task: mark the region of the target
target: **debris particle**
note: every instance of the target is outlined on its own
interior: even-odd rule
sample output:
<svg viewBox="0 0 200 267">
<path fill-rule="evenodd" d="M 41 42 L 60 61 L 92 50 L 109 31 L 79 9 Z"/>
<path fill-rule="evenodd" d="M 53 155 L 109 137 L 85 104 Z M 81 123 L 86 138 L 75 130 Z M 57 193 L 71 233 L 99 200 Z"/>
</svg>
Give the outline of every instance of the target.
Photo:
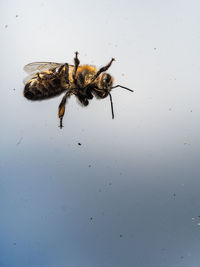
<svg viewBox="0 0 200 267">
<path fill-rule="evenodd" d="M 16 144 L 17 145 L 19 145 L 23 139 L 23 138 L 22 136 Z"/>
<path fill-rule="evenodd" d="M 158 48 L 154 47 L 154 51 L 155 50 Z"/>
<path fill-rule="evenodd" d="M 122 236 L 124 235 L 120 234 L 120 238 L 124 237 Z"/>
<path fill-rule="evenodd" d="M 91 168 L 91 165 L 88 165 L 89 168 Z"/>
<path fill-rule="evenodd" d="M 81 146 L 82 145 L 79 141 L 78 145 Z"/>
<path fill-rule="evenodd" d="M 184 140 L 184 145 L 189 145 L 190 147 L 190 144 L 185 141 Z"/>
<path fill-rule="evenodd" d="M 110 182 L 109 185 L 110 186 L 113 184 Z"/>
<path fill-rule="evenodd" d="M 6 23 L 5 28 L 8 28 L 8 25 Z"/>
<path fill-rule="evenodd" d="M 15 16 L 16 18 L 20 16 L 18 15 Z"/>
<path fill-rule="evenodd" d="M 90 221 L 94 220 L 93 219 L 93 217 L 90 217 Z"/>
<path fill-rule="evenodd" d="M 15 242 L 12 244 L 16 246 L 16 242 Z"/>
</svg>

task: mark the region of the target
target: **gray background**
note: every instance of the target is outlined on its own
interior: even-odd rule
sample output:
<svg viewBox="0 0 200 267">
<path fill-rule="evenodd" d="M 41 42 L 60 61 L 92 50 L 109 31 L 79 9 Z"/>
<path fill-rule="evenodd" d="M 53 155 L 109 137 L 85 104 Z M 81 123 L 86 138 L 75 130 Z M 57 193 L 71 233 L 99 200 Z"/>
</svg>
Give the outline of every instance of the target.
<svg viewBox="0 0 200 267">
<path fill-rule="evenodd" d="M 200 95 L 200 30 L 199 1 L 118 0 L 86 1 L 41 1 L 21 1 L 1 0 L 0 5 L 0 55 L 1 59 L 0 100 L 0 119 L 1 123 L 0 146 L 0 267 L 66 267 L 120 266 L 153 267 L 200 267 L 200 199 L 199 133 Z M 94 99 L 87 108 L 82 108 L 72 96 L 69 102 L 64 119 L 64 127 L 62 131 L 58 127 L 57 109 L 62 97 L 55 98 L 47 101 L 31 102 L 23 97 L 23 79 L 26 75 L 23 70 L 24 65 L 33 61 L 52 61 L 73 63 L 74 53 L 78 49 L 81 63 L 94 64 L 98 67 L 105 65 L 113 56 L 116 60 L 109 71 L 115 78 L 116 84 L 121 84 L 135 90 L 133 94 L 122 89 L 115 89 L 112 93 L 115 111 L 115 120 L 111 119 L 109 99 L 99 100 Z"/>
</svg>

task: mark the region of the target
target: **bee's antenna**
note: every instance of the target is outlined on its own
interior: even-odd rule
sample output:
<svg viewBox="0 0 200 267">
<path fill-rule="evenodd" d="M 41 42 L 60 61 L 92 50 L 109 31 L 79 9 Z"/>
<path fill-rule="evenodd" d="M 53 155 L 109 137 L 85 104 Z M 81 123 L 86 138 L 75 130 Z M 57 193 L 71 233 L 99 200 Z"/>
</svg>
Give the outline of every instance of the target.
<svg viewBox="0 0 200 267">
<path fill-rule="evenodd" d="M 113 89 L 119 87 L 123 88 L 124 89 L 128 90 L 132 92 L 134 92 L 134 90 L 132 90 L 126 87 L 119 85 L 117 85 L 110 88 Z"/>
<path fill-rule="evenodd" d="M 114 118 L 114 111 L 113 106 L 112 97 L 110 93 L 109 92 L 111 106 L 112 118 L 113 120 Z"/>
</svg>

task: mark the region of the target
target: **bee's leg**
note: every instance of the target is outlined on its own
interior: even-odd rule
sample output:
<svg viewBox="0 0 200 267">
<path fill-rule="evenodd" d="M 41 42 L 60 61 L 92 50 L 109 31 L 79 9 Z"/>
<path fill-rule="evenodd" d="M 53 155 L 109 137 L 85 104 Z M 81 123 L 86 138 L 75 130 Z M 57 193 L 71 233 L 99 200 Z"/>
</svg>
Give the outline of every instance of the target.
<svg viewBox="0 0 200 267">
<path fill-rule="evenodd" d="M 71 91 L 67 91 L 63 97 L 58 109 L 58 116 L 60 120 L 60 126 L 58 127 L 62 128 L 63 127 L 62 122 L 64 115 L 65 111 L 65 107 L 67 98 L 71 95 Z"/>
<path fill-rule="evenodd" d="M 101 68 L 100 69 L 93 77 L 92 80 L 92 82 L 103 72 L 107 71 L 109 67 L 110 67 L 112 63 L 115 59 L 113 57 L 110 62 L 105 66 Z"/>
<path fill-rule="evenodd" d="M 68 63 L 66 63 L 64 64 L 65 68 L 65 79 L 67 84 L 69 84 L 69 67 Z"/>
<path fill-rule="evenodd" d="M 41 81 L 42 80 L 39 73 L 36 74 L 37 76 L 38 81 Z"/>
<path fill-rule="evenodd" d="M 67 84 L 69 84 L 69 67 L 68 63 L 64 63 L 66 64 L 61 65 L 58 70 L 58 74 L 60 74 L 62 71 L 65 66 L 65 79 Z"/>
<path fill-rule="evenodd" d="M 87 88 L 85 93 L 88 100 L 89 99 L 93 99 L 93 94 L 92 96 L 91 89 L 89 88 Z"/>
<path fill-rule="evenodd" d="M 83 104 L 85 106 L 87 106 L 89 103 L 88 99 L 86 98 L 87 97 L 79 93 L 76 93 L 76 96 L 82 105 Z"/>
<path fill-rule="evenodd" d="M 77 80 L 76 75 L 77 70 L 80 63 L 79 59 L 78 58 L 78 52 L 75 52 L 74 64 L 74 68 L 72 76 L 73 76 L 73 81 L 75 85 L 77 84 Z"/>
</svg>

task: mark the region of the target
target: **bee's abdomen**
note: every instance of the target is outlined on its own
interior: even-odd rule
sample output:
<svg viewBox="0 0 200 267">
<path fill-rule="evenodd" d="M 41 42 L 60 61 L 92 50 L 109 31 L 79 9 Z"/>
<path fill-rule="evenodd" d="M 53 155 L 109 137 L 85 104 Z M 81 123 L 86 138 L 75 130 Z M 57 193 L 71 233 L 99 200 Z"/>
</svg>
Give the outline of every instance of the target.
<svg viewBox="0 0 200 267">
<path fill-rule="evenodd" d="M 50 81 L 41 79 L 40 80 L 36 79 L 34 79 L 29 82 L 25 85 L 24 91 L 24 95 L 27 99 L 32 100 L 41 100 L 53 97 L 58 95 L 62 93 L 65 89 L 63 89 L 60 83 L 60 79 L 56 78 L 58 79 L 48 80 Z"/>
</svg>

